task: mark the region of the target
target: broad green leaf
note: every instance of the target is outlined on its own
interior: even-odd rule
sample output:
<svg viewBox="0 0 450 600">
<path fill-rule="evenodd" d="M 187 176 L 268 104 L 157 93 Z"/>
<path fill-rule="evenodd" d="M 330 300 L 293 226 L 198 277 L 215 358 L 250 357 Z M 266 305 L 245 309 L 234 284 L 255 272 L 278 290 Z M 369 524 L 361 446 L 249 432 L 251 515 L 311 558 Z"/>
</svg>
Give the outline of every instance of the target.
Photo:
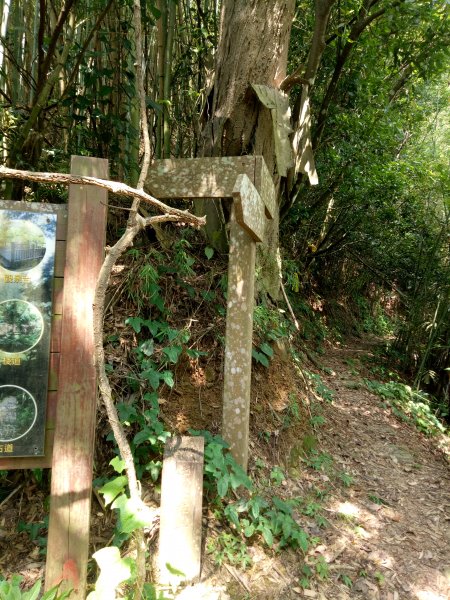
<svg viewBox="0 0 450 600">
<path fill-rule="evenodd" d="M 126 319 L 125 324 L 129 325 L 133 328 L 136 333 L 140 333 L 143 322 L 143 320 L 139 317 L 130 317 Z"/>
<path fill-rule="evenodd" d="M 144 428 L 144 429 L 140 431 L 135 435 L 133 439 L 133 443 L 137 446 L 138 446 L 143 443 L 148 441 L 153 444 L 155 443 L 156 439 L 156 437 L 152 431 L 147 427 Z"/>
<path fill-rule="evenodd" d="M 154 337 L 157 335 L 161 328 L 161 323 L 158 321 L 145 320 L 145 325 L 149 330 Z"/>
<path fill-rule="evenodd" d="M 255 360 L 261 364 L 266 367 L 269 367 L 269 363 L 268 359 L 266 355 L 257 351 L 254 348 L 252 351 L 252 355 Z"/>
<path fill-rule="evenodd" d="M 306 533 L 303 529 L 301 529 L 296 532 L 296 538 L 299 545 L 299 546 L 303 552 L 307 551 L 309 547 L 308 537 Z"/>
<path fill-rule="evenodd" d="M 142 372 L 141 375 L 144 379 L 148 380 L 149 383 L 151 387 L 155 390 L 157 390 L 159 386 L 160 379 L 160 375 L 155 369 L 151 368 Z"/>
<path fill-rule="evenodd" d="M 154 341 L 152 340 L 147 340 L 145 341 L 139 345 L 139 349 L 145 356 L 150 357 L 154 352 Z"/>
<path fill-rule="evenodd" d="M 40 592 L 41 586 L 41 581 L 37 581 L 33 587 L 32 588 L 32 589 L 27 592 L 23 593 L 22 598 L 22 600 L 36 600 L 38 597 Z"/>
<path fill-rule="evenodd" d="M 282 512 L 287 515 L 290 515 L 292 512 L 292 507 L 286 502 L 275 496 L 271 499 L 275 507 Z"/>
<path fill-rule="evenodd" d="M 240 529 L 239 517 L 236 505 L 234 504 L 230 504 L 225 508 L 224 513 L 227 517 L 237 528 L 238 529 Z"/>
<path fill-rule="evenodd" d="M 177 362 L 182 352 L 182 347 L 180 346 L 170 346 L 163 348 L 163 353 L 166 355 L 170 362 L 175 363 Z"/>
<path fill-rule="evenodd" d="M 163 371 L 163 374 L 162 372 L 161 376 L 165 384 L 172 388 L 174 385 L 173 373 L 170 371 Z"/>
<path fill-rule="evenodd" d="M 133 560 L 131 558 L 123 559 L 120 554 L 119 548 L 113 546 L 111 547 L 103 548 L 93 554 L 93 556 L 100 568 L 100 573 L 95 586 L 95 590 L 88 595 L 87 600 L 112 600 L 116 598 L 116 590 L 119 585 L 127 580 L 131 577 Z"/>
<path fill-rule="evenodd" d="M 272 347 L 267 343 L 265 342 L 260 345 L 260 347 L 261 351 L 267 355 L 267 356 L 272 357 L 274 353 Z"/>
<path fill-rule="evenodd" d="M 251 524 L 244 528 L 244 535 L 247 537 L 251 537 L 255 532 L 255 525 Z"/>
<path fill-rule="evenodd" d="M 166 563 L 165 565 L 168 571 L 173 575 L 181 577 L 185 577 L 185 573 L 179 570 L 174 567 L 169 563 Z"/>
<path fill-rule="evenodd" d="M 273 535 L 269 527 L 265 525 L 264 525 L 262 526 L 261 526 L 260 530 L 267 545 L 271 547 L 273 544 Z"/>
<path fill-rule="evenodd" d="M 225 475 L 221 476 L 217 481 L 217 487 L 218 493 L 221 498 L 225 497 L 228 491 L 229 485 L 229 476 L 225 474 Z"/>
<path fill-rule="evenodd" d="M 205 250 L 205 254 L 208 260 L 209 260 L 213 257 L 214 253 L 214 249 L 210 247 L 206 247 Z"/>
<path fill-rule="evenodd" d="M 69 590 L 64 592 L 60 592 L 59 589 L 60 585 L 57 585 L 49 590 L 45 593 L 43 595 L 41 599 L 42 600 L 65 600 L 71 596 L 73 590 Z"/>
<path fill-rule="evenodd" d="M 111 460 L 109 464 L 113 467 L 116 472 L 120 474 L 124 471 L 125 467 L 125 462 L 126 461 L 122 460 L 118 455 Z"/>
<path fill-rule="evenodd" d="M 126 476 L 121 475 L 103 485 L 98 491 L 103 495 L 104 499 L 106 505 L 109 505 L 119 494 L 123 494 L 125 490 L 128 480 Z"/>
<path fill-rule="evenodd" d="M 137 529 L 153 525 L 155 518 L 155 511 L 146 506 L 141 500 L 135 501 L 122 494 L 115 501 L 112 505 L 111 508 L 119 510 L 120 516 L 120 530 L 124 533 L 131 533 Z"/>
</svg>

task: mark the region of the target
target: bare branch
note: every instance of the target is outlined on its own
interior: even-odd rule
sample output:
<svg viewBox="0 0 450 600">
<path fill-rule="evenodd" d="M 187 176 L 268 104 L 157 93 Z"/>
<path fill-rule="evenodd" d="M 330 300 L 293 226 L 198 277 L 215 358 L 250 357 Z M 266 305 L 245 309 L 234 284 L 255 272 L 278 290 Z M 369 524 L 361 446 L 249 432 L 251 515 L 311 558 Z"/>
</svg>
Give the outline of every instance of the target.
<svg viewBox="0 0 450 600">
<path fill-rule="evenodd" d="M 174 208 L 169 206 L 143 191 L 131 187 L 123 183 L 91 177 L 59 173 L 36 172 L 13 169 L 2 166 L 0 166 L 0 179 L 16 179 L 33 181 L 50 184 L 59 184 L 68 185 L 72 184 L 83 185 L 93 185 L 107 190 L 118 195 L 133 198 L 137 197 L 150 205 L 167 214 L 179 217 L 184 222 L 197 227 L 205 225 L 205 217 L 197 217 L 186 211 Z"/>
</svg>

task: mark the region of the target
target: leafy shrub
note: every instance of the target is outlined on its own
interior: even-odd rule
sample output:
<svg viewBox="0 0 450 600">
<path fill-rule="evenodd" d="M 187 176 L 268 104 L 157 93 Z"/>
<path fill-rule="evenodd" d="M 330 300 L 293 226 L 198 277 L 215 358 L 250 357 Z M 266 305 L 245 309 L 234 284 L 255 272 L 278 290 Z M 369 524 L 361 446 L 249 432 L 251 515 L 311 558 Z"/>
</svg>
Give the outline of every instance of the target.
<svg viewBox="0 0 450 600">
<path fill-rule="evenodd" d="M 218 436 L 212 436 L 208 431 L 190 431 L 194 435 L 203 435 L 205 439 L 205 484 L 207 491 L 218 494 L 218 498 L 211 498 L 215 504 L 217 518 L 225 522 L 231 527 L 234 537 L 224 540 L 218 551 L 219 560 L 224 560 L 232 552 L 241 557 L 239 563 L 246 562 L 238 549 L 242 546 L 236 541 L 259 537 L 270 547 L 282 548 L 286 546 L 301 549 L 304 553 L 308 550 L 310 542 L 309 537 L 296 520 L 294 509 L 300 504 L 299 500 L 284 500 L 276 496 L 259 493 L 250 477 L 247 476 L 228 451 L 228 444 Z M 236 500 L 231 498 L 232 493 L 241 490 L 241 496 Z"/>
<path fill-rule="evenodd" d="M 419 391 L 415 391 L 409 386 L 402 383 L 392 381 L 385 383 L 377 381 L 365 380 L 365 384 L 369 391 L 376 394 L 388 402 L 391 407 L 394 414 L 402 420 L 414 423 L 418 429 L 428 435 L 433 435 L 446 432 L 446 428 L 433 413 L 430 407 L 430 398 L 424 393 Z"/>
</svg>

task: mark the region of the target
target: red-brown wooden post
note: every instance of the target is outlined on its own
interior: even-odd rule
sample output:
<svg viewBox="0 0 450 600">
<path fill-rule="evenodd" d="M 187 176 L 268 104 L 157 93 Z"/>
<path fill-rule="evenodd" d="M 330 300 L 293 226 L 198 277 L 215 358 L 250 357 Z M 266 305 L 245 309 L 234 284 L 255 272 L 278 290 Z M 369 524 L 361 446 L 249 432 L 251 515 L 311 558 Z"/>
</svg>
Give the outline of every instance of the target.
<svg viewBox="0 0 450 600">
<path fill-rule="evenodd" d="M 94 448 L 97 395 L 96 373 L 94 363 L 94 348 L 92 306 L 97 277 L 103 260 L 105 239 L 107 204 L 107 192 L 91 186 L 71 185 L 69 190 L 68 229 L 64 286 L 61 352 L 56 423 L 52 468 L 51 498 L 46 573 L 46 590 L 63 580 L 62 589 L 74 589 L 71 599 L 84 600 L 86 596 L 86 580 L 88 556 L 93 454 Z M 108 160 L 74 156 L 71 162 L 71 174 L 108 178 Z"/>
</svg>

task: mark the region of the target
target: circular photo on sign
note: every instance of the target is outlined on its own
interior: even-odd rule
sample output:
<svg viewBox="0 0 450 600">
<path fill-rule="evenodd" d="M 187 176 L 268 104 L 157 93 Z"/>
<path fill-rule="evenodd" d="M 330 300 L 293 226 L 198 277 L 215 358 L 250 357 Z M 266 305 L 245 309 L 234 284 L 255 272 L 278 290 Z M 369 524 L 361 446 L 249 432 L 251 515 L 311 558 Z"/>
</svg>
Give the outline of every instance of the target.
<svg viewBox="0 0 450 600">
<path fill-rule="evenodd" d="M 42 336 L 44 328 L 44 322 L 41 312 L 31 303 L 23 300 L 15 299 L 0 302 L 0 350 L 7 353 L 21 353 L 29 351 L 38 343 Z"/>
<path fill-rule="evenodd" d="M 0 228 L 0 265 L 9 271 L 20 272 L 29 270 L 36 266 L 43 260 L 46 250 L 46 243 L 45 236 L 40 227 L 31 221 L 21 220 L 12 220 L 5 216 L 1 219 Z"/>
<path fill-rule="evenodd" d="M 25 436 L 33 427 L 37 417 L 37 405 L 35 400 L 31 394 L 23 388 L 13 385 L 2 385 L 0 388 L 0 442 L 13 442 Z"/>
</svg>

